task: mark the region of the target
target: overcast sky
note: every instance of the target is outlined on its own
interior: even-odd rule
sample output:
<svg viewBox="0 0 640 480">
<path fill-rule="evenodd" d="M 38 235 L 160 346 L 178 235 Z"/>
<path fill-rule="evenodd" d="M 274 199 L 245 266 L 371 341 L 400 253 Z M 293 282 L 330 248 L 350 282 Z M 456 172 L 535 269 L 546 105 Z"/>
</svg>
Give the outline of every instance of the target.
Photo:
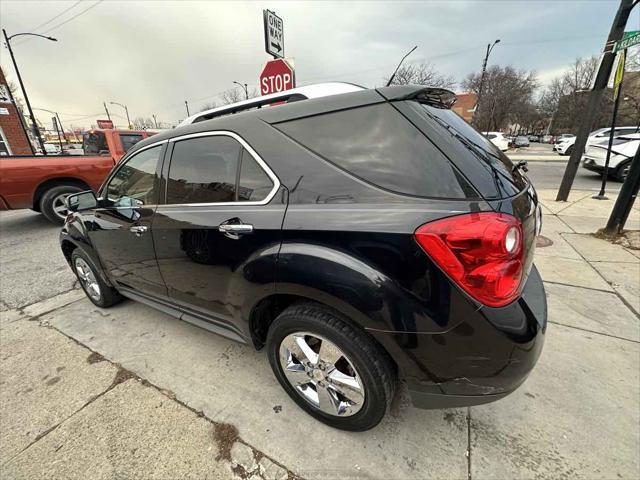
<svg viewBox="0 0 640 480">
<path fill-rule="evenodd" d="M 11 41 L 33 107 L 59 111 L 65 125 L 88 126 L 97 118 L 104 118 L 102 101 L 114 101 L 127 104 L 131 117 L 156 115 L 159 121 L 175 122 L 185 117 L 184 99 L 189 101 L 192 114 L 238 81 L 257 88 L 259 72 L 268 57 L 264 51 L 262 10 L 268 7 L 284 19 L 286 57 L 294 58 L 298 85 L 336 80 L 376 87 L 392 72 L 400 58 L 414 45 L 419 46 L 408 61 L 431 61 L 439 72 L 461 80 L 470 72 L 480 70 L 486 44 L 497 38 L 502 39 L 491 55 L 490 64 L 511 64 L 519 69 L 536 70 L 542 82 L 547 82 L 578 57 L 600 53 L 619 2 L 614 0 L 568 1 L 523 1 L 319 2 L 118 1 L 23 1 L 0 0 L 0 24 L 10 35 L 20 32 L 45 33 L 59 38 L 57 43 L 33 37 L 17 37 Z M 3 41 L 0 62 L 7 78 L 16 80 L 14 70 Z M 626 30 L 640 29 L 640 7 L 636 7 Z M 39 119 L 49 128 L 50 114 L 38 112 Z M 125 115 L 121 107 L 110 106 L 113 115 Z M 117 124 L 125 125 L 121 117 L 114 117 Z"/>
</svg>

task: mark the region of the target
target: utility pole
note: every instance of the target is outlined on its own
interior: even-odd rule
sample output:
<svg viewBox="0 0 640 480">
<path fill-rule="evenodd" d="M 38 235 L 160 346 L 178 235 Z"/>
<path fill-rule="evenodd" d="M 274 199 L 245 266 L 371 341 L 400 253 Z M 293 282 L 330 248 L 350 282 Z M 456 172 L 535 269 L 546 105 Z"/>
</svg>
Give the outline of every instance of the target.
<svg viewBox="0 0 640 480">
<path fill-rule="evenodd" d="M 621 0 L 619 8 L 615 16 L 607 41 L 604 48 L 604 52 L 589 99 L 587 107 L 582 119 L 575 143 L 562 180 L 557 196 L 555 201 L 567 201 L 590 132 L 605 89 L 612 70 L 615 57 L 614 49 L 615 43 L 621 39 L 628 19 L 634 4 L 634 0 Z"/>
<path fill-rule="evenodd" d="M 629 172 L 622 186 L 607 224 L 605 228 L 605 233 L 612 235 L 617 235 L 624 227 L 632 208 L 634 202 L 637 198 L 640 187 L 640 147 L 636 152 L 631 163 Z"/>
<path fill-rule="evenodd" d="M 104 107 L 108 120 L 111 121 L 111 118 L 108 110 L 106 104 L 106 102 L 103 102 Z"/>
<path fill-rule="evenodd" d="M 189 108 L 187 100 L 184 101 L 187 113 L 187 116 L 190 116 Z"/>
<path fill-rule="evenodd" d="M 46 157 L 47 154 L 42 137 L 38 128 L 34 114 L 21 76 L 10 43 L 11 38 L 22 35 L 37 36 L 52 41 L 58 41 L 55 38 L 37 34 L 29 33 L 19 33 L 11 36 L 7 36 L 6 30 L 2 29 L 6 44 L 10 54 L 19 83 L 21 87 L 25 102 L 31 118 L 33 130 L 37 138 L 43 153 Z"/>
<path fill-rule="evenodd" d="M 157 120 L 155 114 L 153 114 L 152 117 L 154 121 L 155 127 L 157 130 L 158 126 Z"/>
<path fill-rule="evenodd" d="M 482 71 L 481 76 L 480 83 L 475 109 L 473 115 L 472 121 L 472 125 L 476 125 L 477 114 L 479 110 L 480 103 L 483 91 L 485 77 L 488 61 L 489 56 L 495 45 L 499 43 L 501 39 L 496 39 L 493 44 L 488 44 L 486 54 L 483 61 Z"/>
<path fill-rule="evenodd" d="M 239 85 L 244 90 L 245 94 L 245 99 L 247 100 L 249 99 L 248 92 L 248 85 L 245 83 L 243 84 L 236 81 L 233 81 L 233 83 Z"/>
</svg>

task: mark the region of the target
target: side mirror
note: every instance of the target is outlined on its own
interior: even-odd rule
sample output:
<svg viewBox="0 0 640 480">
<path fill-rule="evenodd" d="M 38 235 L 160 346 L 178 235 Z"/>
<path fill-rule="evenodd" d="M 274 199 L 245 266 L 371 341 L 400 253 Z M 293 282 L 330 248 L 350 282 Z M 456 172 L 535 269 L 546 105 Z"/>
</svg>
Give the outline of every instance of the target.
<svg viewBox="0 0 640 480">
<path fill-rule="evenodd" d="M 76 194 L 72 194 L 66 197 L 65 202 L 67 207 L 69 211 L 74 211 L 74 212 L 92 209 L 97 208 L 98 204 L 98 200 L 95 195 L 93 191 L 84 191 Z"/>
</svg>

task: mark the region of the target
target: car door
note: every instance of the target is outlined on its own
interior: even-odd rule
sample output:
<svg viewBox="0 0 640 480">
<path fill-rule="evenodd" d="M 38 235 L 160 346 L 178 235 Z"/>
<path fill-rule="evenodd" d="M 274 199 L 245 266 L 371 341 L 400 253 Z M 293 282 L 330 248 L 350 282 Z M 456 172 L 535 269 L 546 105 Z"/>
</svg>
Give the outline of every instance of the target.
<svg viewBox="0 0 640 480">
<path fill-rule="evenodd" d="M 163 175 L 166 187 L 164 204 L 159 205 L 154 218 L 152 230 L 160 272 L 167 286 L 169 296 L 185 311 L 186 319 L 204 321 L 219 333 L 248 338 L 247 320 L 251 307 L 261 298 L 274 292 L 275 264 L 281 240 L 281 228 L 286 206 L 279 195 L 274 199 L 280 186 L 278 179 L 268 166 L 242 138 L 230 132 L 209 132 L 173 139 L 170 143 Z"/>
<path fill-rule="evenodd" d="M 137 152 L 121 164 L 108 179 L 101 192 L 100 207 L 95 210 L 88 235 L 108 276 L 120 289 L 124 288 L 156 297 L 167 297 L 167 291 L 160 274 L 155 256 L 151 231 L 152 220 L 156 207 L 159 188 L 159 174 L 166 143 L 154 145 Z"/>
</svg>

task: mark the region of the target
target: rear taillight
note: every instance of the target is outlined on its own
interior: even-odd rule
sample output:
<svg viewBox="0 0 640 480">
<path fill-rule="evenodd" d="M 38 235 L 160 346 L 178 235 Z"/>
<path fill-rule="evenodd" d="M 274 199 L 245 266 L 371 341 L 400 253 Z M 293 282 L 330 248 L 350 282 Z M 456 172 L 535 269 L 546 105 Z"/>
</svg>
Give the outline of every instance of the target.
<svg viewBox="0 0 640 480">
<path fill-rule="evenodd" d="M 506 305 L 519 297 L 523 273 L 523 241 L 522 226 L 519 220 L 509 214 L 489 212 L 480 212 L 451 217 L 425 224 L 418 228 L 414 234 L 417 242 L 441 269 L 458 285 L 476 300 L 488 306 L 499 307 Z"/>
</svg>

